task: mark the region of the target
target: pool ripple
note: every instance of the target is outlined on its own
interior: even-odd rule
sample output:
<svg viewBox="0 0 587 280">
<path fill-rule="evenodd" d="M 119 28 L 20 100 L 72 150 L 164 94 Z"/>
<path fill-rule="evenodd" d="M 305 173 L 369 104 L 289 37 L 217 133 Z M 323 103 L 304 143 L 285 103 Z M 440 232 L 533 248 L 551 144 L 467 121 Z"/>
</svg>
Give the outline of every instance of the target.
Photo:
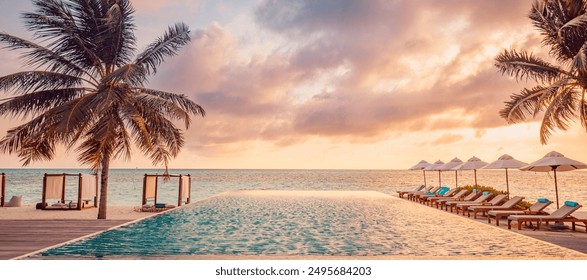
<svg viewBox="0 0 587 280">
<path fill-rule="evenodd" d="M 520 258 L 524 259 L 547 258 L 565 259 L 572 258 L 585 258 L 584 254 L 470 220 L 373 191 L 231 191 L 192 204 L 185 207 L 77 242 L 49 250 L 34 258 L 157 258 L 204 255 L 318 256 L 379 256 L 447 258 Z"/>
</svg>

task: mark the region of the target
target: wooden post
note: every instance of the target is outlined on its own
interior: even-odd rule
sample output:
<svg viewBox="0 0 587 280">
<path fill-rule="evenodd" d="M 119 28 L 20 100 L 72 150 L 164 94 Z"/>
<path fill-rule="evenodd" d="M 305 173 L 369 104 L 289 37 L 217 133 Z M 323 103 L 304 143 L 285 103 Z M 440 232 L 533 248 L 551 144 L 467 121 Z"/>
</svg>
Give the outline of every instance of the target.
<svg viewBox="0 0 587 280">
<path fill-rule="evenodd" d="M 181 206 L 182 200 L 182 192 L 183 184 L 182 175 L 180 175 L 179 178 L 179 184 L 178 201 L 178 207 Z"/>
<path fill-rule="evenodd" d="M 65 203 L 65 193 L 66 179 L 66 175 L 67 174 L 63 173 L 63 181 L 62 194 L 61 203 Z"/>
<path fill-rule="evenodd" d="M 95 175 L 95 185 L 96 189 L 94 199 L 94 207 L 98 207 L 98 188 L 99 190 L 98 185 L 98 175 L 97 173 L 93 175 Z"/>
<path fill-rule="evenodd" d="M 6 182 L 5 177 L 6 177 L 5 173 L 1 173 L 2 177 L 2 179 L 0 183 L 1 187 L 0 200 L 0 207 L 4 207 L 5 205 L 5 192 Z"/>
<path fill-rule="evenodd" d="M 144 175 L 143 186 L 143 190 L 142 205 L 148 204 L 147 203 L 146 193 L 147 181 L 147 174 Z"/>
<path fill-rule="evenodd" d="M 78 175 L 78 200 L 76 209 L 78 210 L 82 210 L 82 187 L 83 189 L 82 180 L 82 175 L 80 172 Z"/>
<path fill-rule="evenodd" d="M 42 199 L 42 209 L 45 210 L 46 208 L 46 189 L 47 173 L 45 173 L 43 179 Z"/>
<path fill-rule="evenodd" d="M 186 202 L 186 204 L 189 204 L 191 201 L 191 175 L 189 174 L 187 175 L 189 179 L 188 182 L 188 196 Z"/>
<path fill-rule="evenodd" d="M 158 180 L 159 176 L 155 176 L 156 181 L 155 182 L 155 193 L 154 204 L 157 204 L 158 190 Z"/>
</svg>

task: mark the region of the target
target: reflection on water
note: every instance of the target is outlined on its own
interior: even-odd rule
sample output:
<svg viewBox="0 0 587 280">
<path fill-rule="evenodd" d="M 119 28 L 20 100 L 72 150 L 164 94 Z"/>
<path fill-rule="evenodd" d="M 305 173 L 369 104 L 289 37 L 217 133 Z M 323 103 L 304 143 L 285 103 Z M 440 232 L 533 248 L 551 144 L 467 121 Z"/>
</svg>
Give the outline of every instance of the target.
<svg viewBox="0 0 587 280">
<path fill-rule="evenodd" d="M 235 191 L 200 201 L 184 208 L 105 233 L 93 238 L 51 250 L 33 258 L 149 258 L 196 255 L 331 256 L 347 256 L 462 257 L 523 258 L 585 258 L 580 253 L 479 223 L 434 209 L 372 191 L 345 191 L 341 192 L 323 191 Z"/>
</svg>

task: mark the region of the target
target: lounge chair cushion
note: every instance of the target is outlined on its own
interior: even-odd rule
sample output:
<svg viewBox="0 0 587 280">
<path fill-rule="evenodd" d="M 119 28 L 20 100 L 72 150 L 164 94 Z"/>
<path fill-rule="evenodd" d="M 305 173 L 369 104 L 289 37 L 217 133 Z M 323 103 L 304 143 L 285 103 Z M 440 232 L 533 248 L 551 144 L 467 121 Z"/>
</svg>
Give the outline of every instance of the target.
<svg viewBox="0 0 587 280">
<path fill-rule="evenodd" d="M 550 201 L 546 198 L 538 198 L 538 200 L 537 201 L 541 203 L 546 203 Z"/>
<path fill-rule="evenodd" d="M 572 201 L 565 201 L 565 205 L 572 207 L 575 207 L 579 205 L 579 203 Z"/>
</svg>

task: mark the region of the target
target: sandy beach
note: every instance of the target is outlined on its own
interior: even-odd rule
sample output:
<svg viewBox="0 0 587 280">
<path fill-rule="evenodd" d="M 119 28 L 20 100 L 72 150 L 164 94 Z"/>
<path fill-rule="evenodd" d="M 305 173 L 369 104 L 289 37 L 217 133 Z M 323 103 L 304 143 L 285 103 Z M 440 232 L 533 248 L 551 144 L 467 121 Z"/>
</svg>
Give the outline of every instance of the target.
<svg viewBox="0 0 587 280">
<path fill-rule="evenodd" d="M 59 211 L 55 210 L 49 211 L 37 210 L 34 205 L 25 205 L 21 207 L 4 207 L 0 208 L 0 220 L 55 220 L 70 219 L 74 220 L 87 219 L 89 220 L 97 218 L 98 210 L 97 208 L 93 208 L 79 211 L 75 210 Z M 134 211 L 134 206 L 108 206 L 108 220 L 136 220 L 156 214 L 155 212 L 138 212 Z"/>
</svg>

